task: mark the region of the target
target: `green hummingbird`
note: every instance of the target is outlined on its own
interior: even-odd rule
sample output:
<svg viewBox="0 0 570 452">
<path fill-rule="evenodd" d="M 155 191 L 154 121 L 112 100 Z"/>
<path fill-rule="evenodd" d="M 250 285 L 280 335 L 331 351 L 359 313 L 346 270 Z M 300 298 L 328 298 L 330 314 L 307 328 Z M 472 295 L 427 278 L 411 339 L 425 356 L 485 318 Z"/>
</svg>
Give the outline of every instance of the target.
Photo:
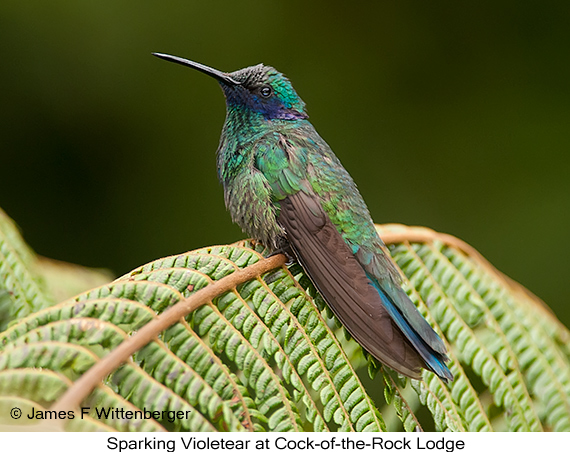
<svg viewBox="0 0 570 452">
<path fill-rule="evenodd" d="M 201 71 L 219 81 L 226 99 L 227 113 L 217 152 L 218 175 L 224 189 L 225 203 L 234 222 L 253 238 L 261 242 L 273 252 L 284 252 L 298 261 L 330 308 L 356 341 L 369 353 L 383 363 L 408 377 L 421 378 L 420 370 L 425 367 L 447 382 L 454 378 L 445 363 L 449 360 L 445 344 L 418 311 L 401 286 L 401 277 L 385 245 L 377 233 L 368 209 L 353 180 L 334 153 L 308 120 L 305 104 L 286 77 L 272 67 L 261 64 L 228 73 L 176 56 L 154 53 L 157 57 Z"/>
</svg>

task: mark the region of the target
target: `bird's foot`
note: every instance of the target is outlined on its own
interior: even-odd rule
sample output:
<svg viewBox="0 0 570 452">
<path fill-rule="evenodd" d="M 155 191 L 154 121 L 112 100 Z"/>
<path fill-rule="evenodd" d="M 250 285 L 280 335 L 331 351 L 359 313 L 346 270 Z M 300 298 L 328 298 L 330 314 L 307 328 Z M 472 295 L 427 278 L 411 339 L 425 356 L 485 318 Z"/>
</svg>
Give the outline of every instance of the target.
<svg viewBox="0 0 570 452">
<path fill-rule="evenodd" d="M 279 243 L 277 248 L 267 257 L 271 257 L 280 254 L 284 254 L 287 258 L 286 266 L 291 265 L 297 261 L 296 257 L 292 249 L 288 243 L 284 240 Z"/>
</svg>

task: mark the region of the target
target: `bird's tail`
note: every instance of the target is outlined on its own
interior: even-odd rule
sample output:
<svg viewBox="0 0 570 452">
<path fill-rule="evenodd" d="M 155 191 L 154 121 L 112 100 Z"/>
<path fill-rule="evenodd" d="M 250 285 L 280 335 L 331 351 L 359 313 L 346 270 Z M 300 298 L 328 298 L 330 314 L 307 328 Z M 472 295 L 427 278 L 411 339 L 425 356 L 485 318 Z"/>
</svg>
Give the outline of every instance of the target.
<svg viewBox="0 0 570 452">
<path fill-rule="evenodd" d="M 429 344 L 426 340 L 426 335 L 418 333 L 428 328 L 433 331 L 430 325 L 421 317 L 422 322 L 418 322 L 416 318 L 411 321 L 403 312 L 398 309 L 393 301 L 395 297 L 408 297 L 400 287 L 391 285 L 388 290 L 385 290 L 373 281 L 372 283 L 378 291 L 385 308 L 388 312 L 394 322 L 413 347 L 424 360 L 427 368 L 433 372 L 445 382 L 453 381 L 453 375 L 445 363 L 449 360 L 445 352 L 445 347 L 439 337 L 437 337 L 438 342 Z M 391 292 L 390 296 L 387 292 Z"/>
</svg>

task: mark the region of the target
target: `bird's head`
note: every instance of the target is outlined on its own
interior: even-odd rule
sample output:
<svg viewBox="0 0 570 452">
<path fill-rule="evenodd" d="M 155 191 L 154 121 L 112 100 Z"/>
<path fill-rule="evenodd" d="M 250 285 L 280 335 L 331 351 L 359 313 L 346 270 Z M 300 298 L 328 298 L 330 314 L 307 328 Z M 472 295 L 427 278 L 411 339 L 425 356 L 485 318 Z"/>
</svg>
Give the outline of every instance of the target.
<svg viewBox="0 0 570 452">
<path fill-rule="evenodd" d="M 182 58 L 170 55 L 155 53 L 157 57 L 193 68 L 215 78 L 220 84 L 225 95 L 228 108 L 244 109 L 249 112 L 262 116 L 268 120 L 295 120 L 308 118 L 303 100 L 298 96 L 289 80 L 281 73 L 272 67 L 260 64 L 229 73 L 222 72 L 207 66 Z"/>
</svg>

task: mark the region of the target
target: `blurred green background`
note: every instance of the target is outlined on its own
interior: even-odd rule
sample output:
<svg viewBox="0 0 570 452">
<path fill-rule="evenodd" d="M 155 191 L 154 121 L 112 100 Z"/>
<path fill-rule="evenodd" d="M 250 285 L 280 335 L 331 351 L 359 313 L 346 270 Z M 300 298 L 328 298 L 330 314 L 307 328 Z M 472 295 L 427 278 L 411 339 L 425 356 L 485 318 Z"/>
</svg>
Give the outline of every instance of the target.
<svg viewBox="0 0 570 452">
<path fill-rule="evenodd" d="M 0 206 L 17 221 L 30 245 L 40 254 L 85 265 L 110 268 L 118 275 L 152 259 L 204 246 L 229 243 L 244 236 L 225 212 L 221 187 L 217 180 L 214 156 L 225 113 L 221 91 L 214 81 L 200 73 L 151 57 L 151 51 L 183 56 L 228 71 L 263 62 L 286 72 L 307 104 L 313 124 L 335 151 L 358 184 L 376 222 L 395 222 L 426 226 L 458 236 L 473 245 L 496 266 L 547 301 L 566 324 L 570 324 L 568 269 L 570 218 L 570 3 L 561 1 L 396 2 L 294 1 L 195 1 L 145 2 L 129 0 L 88 2 L 3 0 L 0 6 Z"/>
</svg>

